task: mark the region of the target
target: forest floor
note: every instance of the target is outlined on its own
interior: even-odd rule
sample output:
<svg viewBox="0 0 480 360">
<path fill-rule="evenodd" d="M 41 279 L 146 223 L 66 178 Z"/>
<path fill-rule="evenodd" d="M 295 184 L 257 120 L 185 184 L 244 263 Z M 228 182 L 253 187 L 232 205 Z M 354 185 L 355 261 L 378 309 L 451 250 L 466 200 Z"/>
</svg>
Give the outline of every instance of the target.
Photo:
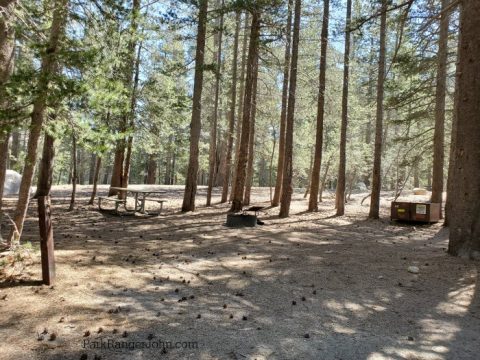
<svg viewBox="0 0 480 360">
<path fill-rule="evenodd" d="M 69 186 L 60 186 L 53 189 L 55 247 L 57 281 L 54 287 L 38 285 L 41 276 L 38 250 L 33 256 L 33 260 L 16 280 L 0 283 L 0 359 L 9 359 L 372 359 L 479 359 L 480 311 L 479 264 L 450 256 L 446 253 L 448 232 L 441 223 L 430 225 L 391 223 L 389 219 L 389 194 L 383 195 L 381 220 L 367 220 L 368 204 L 359 205 L 364 194 L 356 194 L 346 208 L 346 217 L 334 217 L 333 198 L 327 197 L 318 213 L 306 213 L 307 203 L 300 191 L 294 195 L 290 218 L 278 219 L 278 208 L 267 210 L 261 217 L 265 224 L 254 228 L 232 229 L 224 226 L 228 208 L 227 204 L 204 208 L 206 188 L 200 187 L 197 202 L 200 206 L 195 213 L 179 214 L 183 190 L 180 186 L 157 186 L 167 190 L 165 212 L 159 217 L 121 217 L 97 211 L 97 206 L 88 206 L 89 186 L 79 186 L 77 209 L 67 213 Z M 38 245 L 38 227 L 35 215 L 36 205 L 31 205 L 23 239 Z M 253 190 L 253 204 L 268 204 L 268 188 Z M 418 266 L 419 274 L 408 273 L 408 266 Z M 220 194 L 218 188 L 212 202 L 218 203 Z M 7 211 L 14 205 L 13 198 L 7 201 Z M 98 193 L 106 194 L 106 187 L 102 185 Z"/>
</svg>

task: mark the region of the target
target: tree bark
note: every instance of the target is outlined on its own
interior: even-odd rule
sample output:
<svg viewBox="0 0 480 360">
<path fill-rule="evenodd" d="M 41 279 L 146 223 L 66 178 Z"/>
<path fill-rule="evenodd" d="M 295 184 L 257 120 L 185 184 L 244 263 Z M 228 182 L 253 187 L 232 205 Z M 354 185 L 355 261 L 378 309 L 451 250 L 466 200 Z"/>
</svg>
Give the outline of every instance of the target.
<svg viewBox="0 0 480 360">
<path fill-rule="evenodd" d="M 440 218 L 442 218 L 442 211 L 441 206 L 443 202 L 444 172 L 444 156 L 445 110 L 446 81 L 447 73 L 448 47 L 449 13 L 446 9 L 449 5 L 450 0 L 442 0 L 440 24 L 440 31 L 438 43 L 437 64 L 436 90 L 435 111 L 435 124 L 433 144 L 433 158 L 432 187 L 431 202 L 440 203 Z"/>
<path fill-rule="evenodd" d="M 157 161 L 156 157 L 154 154 L 150 154 L 148 160 L 146 184 L 154 184 L 156 183 L 156 179 Z"/>
<path fill-rule="evenodd" d="M 383 110 L 384 88 L 384 84 L 386 72 L 386 43 L 387 21 L 387 0 L 382 0 L 381 11 L 380 38 L 380 47 L 378 67 L 377 96 L 376 126 L 375 135 L 374 158 L 372 181 L 371 201 L 370 205 L 369 218 L 375 219 L 379 219 L 381 183 L 381 167 L 383 138 Z"/>
<path fill-rule="evenodd" d="M 284 169 L 285 153 L 285 141 L 286 123 L 287 109 L 289 85 L 290 62 L 291 56 L 291 41 L 293 0 L 288 0 L 288 12 L 286 30 L 286 43 L 284 59 L 283 85 L 282 88 L 282 100 L 280 120 L 279 139 L 279 149 L 277 165 L 277 173 L 275 189 L 273 199 L 271 203 L 272 207 L 278 206 L 280 202 L 280 198 L 282 191 L 282 186 Z"/>
<path fill-rule="evenodd" d="M 350 33 L 351 16 L 352 0 L 347 0 L 346 28 L 345 33 L 344 67 L 342 103 L 342 115 L 340 137 L 340 145 L 339 162 L 338 177 L 335 200 L 336 202 L 336 215 L 339 216 L 344 215 L 345 209 L 346 167 L 346 147 L 348 118 L 348 104 L 349 82 L 350 46 L 350 42 L 351 38 Z"/>
<path fill-rule="evenodd" d="M 289 86 L 289 95 L 287 107 L 286 129 L 285 138 L 285 155 L 284 170 L 282 186 L 282 193 L 280 207 L 279 217 L 283 218 L 288 217 L 290 208 L 291 199 L 293 191 L 292 185 L 293 171 L 293 138 L 295 107 L 296 95 L 297 73 L 299 39 L 301 15 L 301 0 L 295 0 L 295 9 L 293 30 L 292 53 Z"/>
<path fill-rule="evenodd" d="M 89 205 L 93 205 L 96 196 L 99 177 L 102 159 L 102 157 L 98 155 L 96 155 L 96 159 L 95 170 L 93 178 L 93 186 L 92 193 L 90 199 L 88 203 Z"/>
<path fill-rule="evenodd" d="M 49 196 L 51 188 L 53 181 L 53 171 L 55 151 L 54 143 L 55 139 L 49 134 L 45 131 L 42 157 L 38 176 L 37 189 L 35 194 L 35 198 L 38 198 L 40 196 Z"/>
<path fill-rule="evenodd" d="M 230 92 L 230 107 L 228 116 L 229 118 L 229 124 L 227 136 L 227 148 L 225 164 L 225 173 L 224 175 L 222 192 L 221 203 L 227 202 L 230 179 L 230 175 L 232 167 L 232 155 L 234 135 L 235 123 L 236 97 L 237 97 L 237 78 L 238 56 L 238 50 L 241 21 L 241 14 L 238 10 L 236 13 L 236 24 L 235 31 L 233 48 L 232 71 L 232 80 Z"/>
<path fill-rule="evenodd" d="M 250 131 L 248 149 L 248 156 L 247 169 L 246 180 L 243 205 L 249 205 L 250 203 L 252 183 L 253 183 L 253 170 L 254 158 L 255 136 L 255 122 L 256 118 L 257 98 L 258 71 L 258 55 L 255 61 L 255 72 L 253 80 L 252 91 L 252 100 L 250 120 Z"/>
<path fill-rule="evenodd" d="M 220 77 L 222 58 L 222 48 L 224 17 L 223 12 L 224 0 L 222 0 L 221 5 L 219 1 L 216 3 L 221 6 L 221 15 L 218 23 L 219 29 L 214 40 L 216 47 L 214 55 L 216 66 L 215 73 L 214 110 L 212 116 L 212 121 L 210 134 L 209 163 L 209 172 L 207 192 L 206 206 L 211 206 L 211 201 L 212 191 L 215 179 L 215 174 L 217 171 L 217 127 L 219 111 L 220 85 L 221 78 Z"/>
<path fill-rule="evenodd" d="M 10 133 L 1 133 L 0 129 L 0 240 L 2 240 L 1 232 L 2 216 L 2 208 L 3 200 L 4 186 L 6 174 L 7 167 L 8 153 L 9 141 Z"/>
<path fill-rule="evenodd" d="M 243 207 L 243 199 L 246 176 L 246 171 L 248 159 L 248 150 L 250 135 L 250 127 L 253 93 L 254 79 L 256 75 L 256 65 L 259 48 L 260 24 L 261 15 L 259 9 L 253 9 L 248 56 L 245 87 L 245 92 L 243 106 L 243 111 L 242 128 L 239 148 L 239 152 L 233 196 L 231 210 L 229 211 L 236 212 L 241 211 Z"/>
<path fill-rule="evenodd" d="M 198 157 L 199 155 L 199 144 L 201 125 L 201 101 L 203 86 L 204 48 L 205 49 L 207 15 L 208 7 L 208 0 L 199 0 L 198 30 L 197 31 L 196 58 L 193 97 L 191 125 L 190 126 L 190 151 L 189 160 L 184 197 L 182 207 L 182 212 L 195 211 L 195 201 L 197 185 L 197 179 L 199 163 Z"/>
<path fill-rule="evenodd" d="M 230 201 L 233 201 L 235 190 L 235 186 L 237 174 L 236 173 L 237 168 L 240 149 L 241 135 L 242 123 L 241 118 L 243 121 L 243 112 L 245 89 L 245 74 L 247 62 L 248 35 L 250 20 L 250 15 L 248 11 L 245 14 L 245 19 L 243 39 L 242 52 L 241 68 L 240 81 L 239 98 L 238 111 L 238 118 L 236 126 L 235 149 L 235 157 L 233 165 L 232 180 L 232 188 L 230 196 Z"/>
<path fill-rule="evenodd" d="M 8 243 L 11 244 L 17 236 L 21 236 L 30 198 L 30 191 L 37 155 L 38 142 L 41 132 L 44 119 L 47 99 L 49 91 L 48 87 L 50 82 L 50 79 L 56 67 L 59 44 L 64 34 L 68 10 L 68 0 L 56 0 L 48 42 L 46 50 L 42 55 L 42 61 L 37 88 L 37 94 L 34 100 L 31 118 L 30 132 L 21 183 L 19 193 L 18 200 L 13 219 L 16 227 L 11 229 L 8 239 Z"/>
<path fill-rule="evenodd" d="M 448 251 L 451 255 L 480 259 L 480 148 L 477 143 L 480 138 L 480 122 L 478 117 L 480 112 L 480 44 L 478 40 L 478 30 L 480 26 L 480 6 L 476 0 L 466 0 L 461 3 L 460 18 L 460 32 L 459 57 L 457 70 L 458 94 L 458 103 L 455 110 L 456 114 L 456 134 L 453 171 L 448 191 L 450 200 L 449 222 L 450 226 L 450 237 Z"/>
<path fill-rule="evenodd" d="M 74 209 L 76 198 L 76 186 L 78 182 L 77 161 L 77 139 L 75 134 L 73 134 L 72 137 L 72 189 L 70 203 L 68 211 L 72 211 Z"/>
<path fill-rule="evenodd" d="M 131 105 L 130 108 L 121 115 L 119 131 L 123 134 L 128 130 L 133 131 L 133 114 L 135 98 L 135 92 L 132 86 L 135 69 L 135 51 L 137 44 L 136 34 L 138 27 L 138 19 L 140 12 L 140 0 L 133 0 L 132 4 L 130 30 L 127 48 L 127 57 L 122 70 L 124 87 L 129 92 Z M 131 133 L 127 138 L 123 137 L 117 141 L 115 152 L 114 164 L 112 170 L 111 187 L 127 187 L 128 183 L 128 175 L 130 167 L 130 162 L 133 138 Z M 110 188 L 109 192 L 109 196 L 118 194 L 123 198 L 126 194 Z"/>
<path fill-rule="evenodd" d="M 329 0 L 324 0 L 324 7 L 322 27 L 321 38 L 321 51 L 320 62 L 319 87 L 317 109 L 317 117 L 316 140 L 314 162 L 311 177 L 311 185 L 308 209 L 308 211 L 318 211 L 318 196 L 320 176 L 320 171 L 322 159 L 323 145 L 323 138 L 325 103 L 326 74 L 327 58 L 328 37 L 329 15 Z"/>
</svg>

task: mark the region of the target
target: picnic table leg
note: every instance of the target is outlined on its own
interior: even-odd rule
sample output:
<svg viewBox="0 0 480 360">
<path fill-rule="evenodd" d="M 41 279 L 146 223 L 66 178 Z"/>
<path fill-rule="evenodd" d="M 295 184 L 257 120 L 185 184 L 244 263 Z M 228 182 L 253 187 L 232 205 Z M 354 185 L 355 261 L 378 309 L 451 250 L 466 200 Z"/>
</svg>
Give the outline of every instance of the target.
<svg viewBox="0 0 480 360">
<path fill-rule="evenodd" d="M 142 199 L 141 208 L 140 212 L 143 214 L 145 214 L 145 205 L 146 197 L 146 193 L 143 193 Z"/>
</svg>

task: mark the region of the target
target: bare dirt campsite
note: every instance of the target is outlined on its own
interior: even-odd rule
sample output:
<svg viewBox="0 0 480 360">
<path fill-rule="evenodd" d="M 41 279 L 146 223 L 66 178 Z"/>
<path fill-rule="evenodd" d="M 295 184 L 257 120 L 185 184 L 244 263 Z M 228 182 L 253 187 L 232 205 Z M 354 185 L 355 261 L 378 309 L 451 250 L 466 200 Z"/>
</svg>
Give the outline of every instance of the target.
<svg viewBox="0 0 480 360">
<path fill-rule="evenodd" d="M 480 40 L 480 0 L 0 0 L 0 360 L 128 360 L 132 359 L 257 360 L 480 360 Z"/>
<path fill-rule="evenodd" d="M 266 225 L 250 228 L 231 229 L 224 226 L 228 205 L 218 205 L 186 214 L 178 213 L 180 187 L 158 186 L 167 191 L 165 213 L 158 217 L 121 217 L 98 212 L 96 206 L 87 206 L 87 187 L 79 188 L 79 207 L 66 216 L 67 187 L 53 188 L 55 245 L 57 280 L 54 286 L 39 286 L 34 279 L 41 279 L 39 257 L 36 253 L 21 274 L 0 288 L 1 349 L 2 359 L 82 359 L 135 359 L 475 359 L 480 351 L 480 298 L 478 288 L 478 264 L 450 256 L 446 252 L 448 234 L 442 224 L 423 225 L 395 224 L 388 221 L 387 194 L 382 197 L 382 221 L 367 220 L 368 205 L 359 206 L 363 194 L 356 194 L 347 206 L 348 217 L 333 218 L 332 197 L 327 195 L 319 213 L 303 212 L 306 202 L 300 192 L 294 194 L 291 217 L 282 220 L 271 209 L 259 215 Z M 167 348 L 102 349 L 101 344 L 109 341 L 148 344 L 157 341 L 167 343 Z M 38 223 L 33 211 L 28 216 L 24 233 L 25 240 L 37 245 Z M 269 198 L 268 188 L 253 188 L 254 203 L 265 203 Z M 204 200 L 206 188 L 199 188 L 199 201 Z M 419 267 L 418 275 L 407 271 L 410 266 Z M 169 347 L 169 343 L 182 342 L 183 348 Z"/>
</svg>

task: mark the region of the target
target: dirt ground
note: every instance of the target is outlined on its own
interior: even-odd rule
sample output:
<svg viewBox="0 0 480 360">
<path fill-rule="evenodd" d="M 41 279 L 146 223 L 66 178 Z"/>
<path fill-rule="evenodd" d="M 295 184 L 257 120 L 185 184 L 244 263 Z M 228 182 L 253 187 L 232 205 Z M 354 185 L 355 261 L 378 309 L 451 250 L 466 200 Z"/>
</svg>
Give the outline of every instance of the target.
<svg viewBox="0 0 480 360">
<path fill-rule="evenodd" d="M 54 225 L 58 282 L 52 287 L 39 285 L 40 273 L 39 252 L 35 253 L 33 262 L 15 282 L 0 282 L 0 359 L 329 359 L 480 359 L 480 294 L 478 284 L 479 264 L 446 255 L 448 234 L 441 224 L 417 225 L 389 223 L 388 193 L 382 199 L 382 220 L 367 220 L 368 204 L 359 205 L 364 194 L 356 194 L 346 208 L 347 216 L 334 218 L 333 199 L 325 199 L 318 213 L 306 213 L 307 203 L 300 192 L 295 193 L 290 218 L 278 219 L 278 208 L 266 211 L 261 217 L 265 225 L 253 228 L 231 229 L 224 226 L 228 204 L 204 208 L 206 188 L 199 188 L 196 213 L 180 214 L 182 187 L 157 186 L 167 191 L 166 211 L 157 217 L 121 217 L 97 211 L 96 206 L 88 206 L 89 186 L 80 186 L 77 210 L 67 212 L 69 187 L 54 188 Z M 38 245 L 38 226 L 35 216 L 36 206 L 31 205 L 23 239 Z M 269 191 L 254 188 L 252 204 L 268 204 Z M 407 272 L 408 266 L 418 266 L 419 274 Z M 220 192 L 217 188 L 213 201 L 218 204 Z M 106 187 L 100 187 L 100 194 L 106 194 Z M 7 209 L 14 204 L 12 199 L 7 202 Z"/>
</svg>

